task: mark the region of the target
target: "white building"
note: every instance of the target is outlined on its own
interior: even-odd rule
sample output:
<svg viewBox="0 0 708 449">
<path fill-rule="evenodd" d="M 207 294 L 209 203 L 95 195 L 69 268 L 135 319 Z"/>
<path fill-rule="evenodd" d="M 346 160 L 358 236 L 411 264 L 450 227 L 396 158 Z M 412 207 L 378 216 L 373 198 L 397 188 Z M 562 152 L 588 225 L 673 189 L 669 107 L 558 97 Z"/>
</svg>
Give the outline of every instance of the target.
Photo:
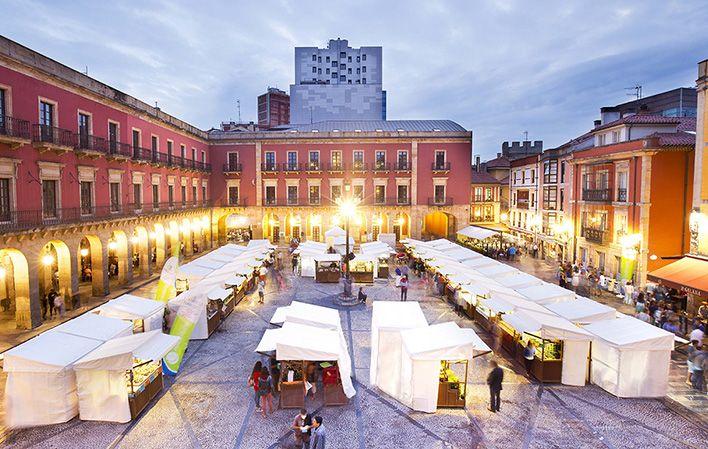
<svg viewBox="0 0 708 449">
<path fill-rule="evenodd" d="M 290 124 L 303 124 L 329 120 L 386 120 L 386 93 L 382 89 L 382 47 L 372 47 L 350 48 L 347 40 L 335 39 L 329 41 L 327 48 L 307 47 L 295 47 L 295 84 L 290 86 Z"/>
</svg>

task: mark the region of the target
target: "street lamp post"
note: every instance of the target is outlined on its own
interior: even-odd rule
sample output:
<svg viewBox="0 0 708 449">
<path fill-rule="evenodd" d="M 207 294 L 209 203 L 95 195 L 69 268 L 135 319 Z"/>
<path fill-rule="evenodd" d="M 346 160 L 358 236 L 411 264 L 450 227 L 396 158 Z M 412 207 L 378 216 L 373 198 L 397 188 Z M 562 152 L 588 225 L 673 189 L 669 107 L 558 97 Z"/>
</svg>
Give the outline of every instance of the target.
<svg viewBox="0 0 708 449">
<path fill-rule="evenodd" d="M 350 221 L 356 210 L 356 202 L 350 197 L 339 199 L 337 201 L 339 208 L 340 215 L 344 217 L 345 221 L 345 272 L 343 297 L 347 298 L 351 297 L 352 291 L 350 275 Z"/>
</svg>

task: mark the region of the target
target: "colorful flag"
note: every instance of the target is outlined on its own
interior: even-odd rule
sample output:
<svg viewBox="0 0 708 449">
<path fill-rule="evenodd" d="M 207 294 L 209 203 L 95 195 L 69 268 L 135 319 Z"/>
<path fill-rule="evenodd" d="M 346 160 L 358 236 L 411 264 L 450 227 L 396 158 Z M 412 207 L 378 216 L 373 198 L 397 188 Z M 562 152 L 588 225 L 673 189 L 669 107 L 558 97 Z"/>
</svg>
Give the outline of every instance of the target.
<svg viewBox="0 0 708 449">
<path fill-rule="evenodd" d="M 170 257 L 164 264 L 158 284 L 155 296 L 155 299 L 166 303 L 171 298 L 175 297 L 176 293 L 175 284 L 179 262 L 178 257 Z"/>
<path fill-rule="evenodd" d="M 208 299 L 205 293 L 193 290 L 188 290 L 173 301 L 179 302 L 179 307 L 177 311 L 177 315 L 171 328 L 170 335 L 181 337 L 176 347 L 165 356 L 163 360 L 163 372 L 170 375 L 175 375 L 179 368 L 193 331 L 197 322 L 205 312 Z"/>
</svg>

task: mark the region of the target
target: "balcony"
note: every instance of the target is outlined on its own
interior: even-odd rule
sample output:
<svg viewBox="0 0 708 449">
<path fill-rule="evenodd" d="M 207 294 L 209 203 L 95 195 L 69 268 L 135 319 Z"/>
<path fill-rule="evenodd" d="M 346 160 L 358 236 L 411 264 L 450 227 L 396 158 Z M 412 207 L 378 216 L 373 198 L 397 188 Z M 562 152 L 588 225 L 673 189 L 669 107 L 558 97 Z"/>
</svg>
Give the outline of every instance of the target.
<svg viewBox="0 0 708 449">
<path fill-rule="evenodd" d="M 223 172 L 227 174 L 235 174 L 239 175 L 242 171 L 242 164 L 233 162 L 231 162 L 223 164 Z"/>
<path fill-rule="evenodd" d="M 451 166 L 450 162 L 433 162 L 431 165 L 431 170 L 434 172 L 441 173 L 445 173 L 450 171 Z"/>
<path fill-rule="evenodd" d="M 611 202 L 611 189 L 608 188 L 604 189 L 582 189 L 582 200 L 586 201 L 601 202 Z"/>
<path fill-rule="evenodd" d="M 106 154 L 108 150 L 107 143 L 105 139 L 96 136 L 79 133 L 75 134 L 76 147 L 75 149 L 77 154 L 92 157 L 98 157 Z"/>
<path fill-rule="evenodd" d="M 115 141 L 107 141 L 107 152 L 106 156 L 109 158 L 118 159 L 130 159 L 132 156 L 132 147 L 128 144 L 123 143 Z"/>
<path fill-rule="evenodd" d="M 379 162 L 375 162 L 373 165 L 373 171 L 376 173 L 386 173 L 391 171 L 391 164 L 389 163 Z"/>
<path fill-rule="evenodd" d="M 585 238 L 587 241 L 599 244 L 605 243 L 606 236 L 608 231 L 593 228 L 583 227 L 581 230 L 581 236 Z"/>
<path fill-rule="evenodd" d="M 289 162 L 281 164 L 283 165 L 281 170 L 286 173 L 299 173 L 303 171 L 303 164 L 290 162 Z"/>
<path fill-rule="evenodd" d="M 215 203 L 214 206 L 227 207 L 243 207 L 247 205 L 247 198 L 241 196 L 234 198 L 225 198 Z"/>
<path fill-rule="evenodd" d="M 264 174 L 277 174 L 278 170 L 278 165 L 275 163 L 267 162 L 261 164 L 261 172 Z"/>
<path fill-rule="evenodd" d="M 163 166 L 168 166 L 169 164 L 169 158 L 168 154 L 153 150 L 152 153 L 152 158 L 151 162 L 156 165 Z"/>
<path fill-rule="evenodd" d="M 470 219 L 470 222 L 475 223 L 487 223 L 494 222 L 495 220 L 494 215 L 472 215 Z"/>
<path fill-rule="evenodd" d="M 344 172 L 344 164 L 340 163 L 331 163 L 327 164 L 327 171 L 330 173 L 340 173 Z"/>
<path fill-rule="evenodd" d="M 625 188 L 618 188 L 617 191 L 617 202 L 627 202 L 627 189 Z"/>
<path fill-rule="evenodd" d="M 453 203 L 453 199 L 450 197 L 429 197 L 428 200 L 428 205 L 431 206 L 451 206 Z"/>
<path fill-rule="evenodd" d="M 0 233 L 35 229 L 48 226 L 69 225 L 105 220 L 112 220 L 118 218 L 126 218 L 135 217 L 137 212 L 142 216 L 173 212 L 177 210 L 198 209 L 212 206 L 209 201 L 194 201 L 183 204 L 158 203 L 156 208 L 154 203 L 137 203 L 113 204 L 101 206 L 85 206 L 70 208 L 61 208 L 53 210 L 11 210 L 0 215 Z"/>
<path fill-rule="evenodd" d="M 12 150 L 24 145 L 31 143 L 30 124 L 28 121 L 14 118 L 9 116 L 0 116 L 0 144 L 8 144 Z"/>
<path fill-rule="evenodd" d="M 348 167 L 351 171 L 352 172 L 366 172 L 367 170 L 367 164 L 363 162 L 354 162 L 350 164 L 349 163 Z"/>
<path fill-rule="evenodd" d="M 71 131 L 60 128 L 44 125 L 35 124 L 33 127 L 32 141 L 34 146 L 41 152 L 52 151 L 59 153 L 66 153 L 74 150 L 76 143 L 75 135 Z"/>
<path fill-rule="evenodd" d="M 148 163 L 152 162 L 152 151 L 149 149 L 138 147 L 132 146 L 132 159 L 137 162 Z"/>
<path fill-rule="evenodd" d="M 323 165 L 318 162 L 310 162 L 306 164 L 305 170 L 309 173 L 320 173 L 322 170 L 322 166 Z"/>
<path fill-rule="evenodd" d="M 411 171 L 411 164 L 408 162 L 397 162 L 394 167 L 394 170 L 398 172 L 407 172 Z"/>
</svg>

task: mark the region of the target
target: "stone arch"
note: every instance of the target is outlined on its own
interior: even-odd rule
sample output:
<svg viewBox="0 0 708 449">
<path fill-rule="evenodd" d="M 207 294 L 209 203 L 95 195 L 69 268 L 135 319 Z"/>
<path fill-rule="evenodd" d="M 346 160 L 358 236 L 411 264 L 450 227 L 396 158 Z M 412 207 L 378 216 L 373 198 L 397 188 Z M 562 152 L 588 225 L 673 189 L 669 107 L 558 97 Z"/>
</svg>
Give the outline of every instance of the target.
<svg viewBox="0 0 708 449">
<path fill-rule="evenodd" d="M 132 247 L 131 262 L 131 266 L 134 273 L 137 267 L 138 272 L 141 277 L 148 277 L 150 274 L 150 259 L 149 236 L 147 229 L 143 226 L 138 226 L 133 229 L 133 234 L 131 238 Z"/>
<path fill-rule="evenodd" d="M 181 254 L 181 247 L 180 228 L 176 220 L 171 220 L 168 224 L 167 228 L 165 232 L 166 238 L 169 238 L 170 251 L 167 257 L 175 256 L 179 257 Z M 162 264 L 157 265 L 161 268 Z"/>
<path fill-rule="evenodd" d="M 240 213 L 230 212 L 220 216 L 217 222 L 218 241 L 220 245 L 225 244 L 230 241 L 237 242 L 250 239 L 252 232 L 250 221 L 248 217 Z"/>
<path fill-rule="evenodd" d="M 154 223 L 154 229 L 150 235 L 150 238 L 153 244 L 152 252 L 150 257 L 151 263 L 155 264 L 155 270 L 160 269 L 164 263 L 168 253 L 172 239 L 167 239 L 167 231 L 161 223 Z"/>
<path fill-rule="evenodd" d="M 425 215 L 423 221 L 423 234 L 433 238 L 446 238 L 449 236 L 454 234 L 455 224 L 455 217 L 448 213 L 440 211 L 434 211 Z"/>
<path fill-rule="evenodd" d="M 33 302 L 30 286 L 30 274 L 27 259 L 21 251 L 13 248 L 2 248 L 0 252 L 0 298 L 3 302 L 3 309 L 6 314 L 14 314 L 16 329 L 30 329 L 39 325 L 41 321 L 39 303 L 32 304 L 37 300 L 36 295 Z"/>
<path fill-rule="evenodd" d="M 299 213 L 292 213 L 292 212 L 285 216 L 285 234 L 288 239 L 296 238 L 300 238 L 301 234 L 304 230 L 303 222 L 302 218 Z"/>
<path fill-rule="evenodd" d="M 108 243 L 109 257 L 109 272 L 111 269 L 111 264 L 116 264 L 117 271 L 113 277 L 115 277 L 119 285 L 124 285 L 132 280 L 132 271 L 131 267 L 132 259 L 129 252 L 128 238 L 125 232 L 121 230 L 114 230 Z"/>
<path fill-rule="evenodd" d="M 279 239 L 281 230 L 283 230 L 285 223 L 281 222 L 280 217 L 274 213 L 270 212 L 263 215 L 263 232 L 264 238 L 268 238 L 271 242 L 276 243 Z"/>
<path fill-rule="evenodd" d="M 108 293 L 108 282 L 107 278 L 108 274 L 105 268 L 103 249 L 103 245 L 99 237 L 95 235 L 84 235 L 80 241 L 77 251 L 77 276 L 80 283 L 91 284 L 91 296 L 102 296 Z"/>
<path fill-rule="evenodd" d="M 64 241 L 60 240 L 52 240 L 45 244 L 39 254 L 39 293 L 41 297 L 45 295 L 52 289 L 65 298 L 65 307 L 72 308 L 72 267 L 70 249 Z"/>
<path fill-rule="evenodd" d="M 392 233 L 396 234 L 396 241 L 410 237 L 410 216 L 405 212 L 399 212 L 393 217 L 390 228 Z"/>
</svg>

